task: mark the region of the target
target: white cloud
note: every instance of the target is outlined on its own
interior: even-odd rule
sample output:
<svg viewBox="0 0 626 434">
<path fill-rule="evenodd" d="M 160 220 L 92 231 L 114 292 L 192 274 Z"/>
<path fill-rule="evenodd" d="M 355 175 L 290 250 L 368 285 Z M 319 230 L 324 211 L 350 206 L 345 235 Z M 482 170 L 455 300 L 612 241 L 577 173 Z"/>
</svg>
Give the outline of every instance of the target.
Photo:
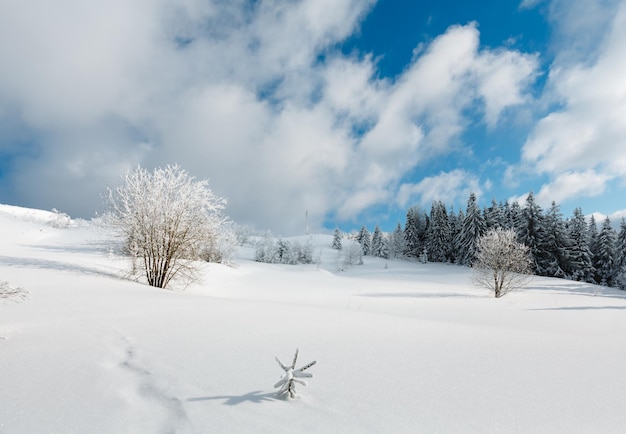
<svg viewBox="0 0 626 434">
<path fill-rule="evenodd" d="M 521 9 L 530 9 L 535 7 L 545 1 L 543 0 L 522 0 L 522 1 L 519 7 Z"/>
<path fill-rule="evenodd" d="M 485 120 L 488 126 L 492 128 L 496 125 L 503 110 L 509 107 L 528 103 L 530 99 L 524 92 L 535 79 L 535 73 L 538 68 L 538 61 L 536 55 L 524 55 L 516 51 L 496 52 L 487 51 L 481 54 L 477 62 L 476 71 L 479 78 L 478 92 L 484 100 L 485 108 Z"/>
<path fill-rule="evenodd" d="M 626 178 L 626 155 L 623 151 L 626 134 L 626 83 L 623 72 L 626 68 L 626 3 L 623 0 L 606 22 L 597 22 L 597 16 L 607 17 L 607 13 L 594 13 L 591 18 L 572 17 L 570 13 L 554 14 L 559 17 L 565 16 L 562 26 L 567 29 L 579 29 L 592 23 L 606 31 L 599 47 L 594 47 L 595 53 L 588 56 L 594 61 L 579 61 L 568 55 L 557 58 L 551 68 L 548 86 L 550 99 L 560 102 L 561 108 L 550 113 L 540 120 L 530 135 L 522 150 L 523 164 L 538 173 L 547 174 L 556 181 L 551 185 L 544 187 L 545 194 L 551 192 L 563 200 L 582 194 L 593 195 L 602 190 L 607 182 L 616 177 Z M 590 184 L 584 189 L 578 184 L 582 179 Z M 578 11 L 582 8 L 579 1 L 571 6 Z M 572 183 L 572 188 L 567 188 L 566 181 Z M 561 5 L 557 0 L 553 8 Z M 584 25 L 579 22 L 584 19 Z"/>
<path fill-rule="evenodd" d="M 7 36 L 0 40 L 0 129 L 6 137 L 25 137 L 22 151 L 0 137 L 0 147 L 23 156 L 13 159 L 8 182 L 1 187 L 3 197 L 17 197 L 25 204 L 88 215 L 100 207 L 99 194 L 128 167 L 179 163 L 195 177 L 208 178 L 216 193 L 230 198 L 228 212 L 235 220 L 284 233 L 301 230 L 302 217 L 307 209 L 313 226 L 319 226 L 329 213 L 350 220 L 369 207 L 395 198 L 401 180 L 419 165 L 459 148 L 459 137 L 470 121 L 468 112 L 482 101 L 485 121 L 492 127 L 509 106 L 523 104 L 529 80 L 534 79 L 535 57 L 508 50 L 479 50 L 479 33 L 475 25 L 455 26 L 428 44 L 395 81 L 377 78 L 376 62 L 365 53 L 346 57 L 332 47 L 355 32 L 374 0 L 305 0 L 297 2 L 260 1 L 250 5 L 248 1 L 217 2 L 194 0 L 146 0 L 88 3 L 7 0 L 0 4 L 0 27 Z M 399 194 L 415 194 L 405 187 Z"/>
<path fill-rule="evenodd" d="M 482 191 L 479 180 L 464 170 L 457 169 L 446 173 L 442 172 L 440 175 L 425 178 L 418 183 L 412 184 L 405 183 L 401 185 L 397 197 L 397 201 L 400 207 L 405 207 L 413 202 L 417 202 L 423 206 L 427 206 L 435 200 L 440 200 L 447 204 L 460 203 L 464 203 L 472 192 L 478 197 L 482 195 Z"/>
<path fill-rule="evenodd" d="M 543 206 L 547 206 L 553 201 L 560 203 L 565 201 L 573 197 L 582 197 L 580 196 L 591 197 L 598 196 L 604 192 L 606 184 L 611 178 L 605 174 L 599 173 L 590 170 L 583 172 L 568 172 L 560 174 L 550 183 L 543 186 L 536 196 L 537 202 Z"/>
</svg>

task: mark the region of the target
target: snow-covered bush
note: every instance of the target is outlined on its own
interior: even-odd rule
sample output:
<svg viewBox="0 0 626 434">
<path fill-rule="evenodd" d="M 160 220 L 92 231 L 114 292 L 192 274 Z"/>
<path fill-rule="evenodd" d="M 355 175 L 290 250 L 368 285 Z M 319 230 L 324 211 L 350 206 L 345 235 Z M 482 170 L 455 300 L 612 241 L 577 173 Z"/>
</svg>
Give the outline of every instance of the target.
<svg viewBox="0 0 626 434">
<path fill-rule="evenodd" d="M 15 287 L 9 284 L 9 282 L 4 281 L 0 281 L 0 299 L 8 299 L 14 301 L 20 301 L 26 299 L 28 295 L 28 291 L 23 288 L 19 287 Z"/>
<path fill-rule="evenodd" d="M 202 258 L 208 262 L 213 262 L 225 264 L 232 264 L 235 260 L 239 243 L 234 226 L 230 221 L 225 221 L 221 226 L 216 237 L 212 238 L 208 241 L 202 254 Z"/>
<path fill-rule="evenodd" d="M 243 246 L 247 244 L 254 233 L 254 230 L 250 226 L 237 224 L 232 224 L 232 228 L 238 244 L 239 246 Z"/>
<path fill-rule="evenodd" d="M 347 243 L 345 243 L 341 251 L 340 258 L 341 262 L 340 269 L 344 269 L 347 267 L 354 265 L 363 265 L 363 252 L 361 243 L 353 239 L 349 239 Z"/>
<path fill-rule="evenodd" d="M 67 214 L 59 212 L 59 211 L 53 207 L 52 212 L 54 215 L 52 219 L 48 223 L 49 226 L 56 228 L 64 229 L 70 227 L 71 223 L 71 219 Z"/>
<path fill-rule="evenodd" d="M 498 228 L 491 230 L 477 240 L 476 245 L 475 259 L 473 265 L 473 277 L 475 285 L 488 289 L 494 293 L 496 298 L 501 297 L 514 288 L 520 288 L 526 284 L 532 272 L 529 248 L 525 245 L 517 241 L 517 235 L 515 231 Z"/>
<path fill-rule="evenodd" d="M 298 241 L 291 242 L 287 240 L 281 239 L 275 242 L 271 234 L 267 233 L 257 245 L 255 257 L 256 262 L 290 264 L 290 265 L 301 264 L 309 264 L 313 262 L 313 249 L 310 240 L 303 244 Z"/>
<path fill-rule="evenodd" d="M 123 176 L 121 185 L 108 191 L 107 199 L 110 209 L 103 222 L 123 240 L 127 252 L 131 257 L 133 264 L 131 273 L 145 276 L 149 285 L 164 288 L 174 279 L 180 279 L 187 283 L 194 280 L 197 275 L 197 260 L 207 258 L 207 248 L 212 253 L 208 256 L 226 252 L 224 247 L 216 248 L 221 244 L 220 237 L 227 219 L 222 213 L 226 200 L 213 194 L 206 180 L 197 181 L 177 165 L 167 166 L 150 172 L 140 167 L 128 172 Z"/>
</svg>

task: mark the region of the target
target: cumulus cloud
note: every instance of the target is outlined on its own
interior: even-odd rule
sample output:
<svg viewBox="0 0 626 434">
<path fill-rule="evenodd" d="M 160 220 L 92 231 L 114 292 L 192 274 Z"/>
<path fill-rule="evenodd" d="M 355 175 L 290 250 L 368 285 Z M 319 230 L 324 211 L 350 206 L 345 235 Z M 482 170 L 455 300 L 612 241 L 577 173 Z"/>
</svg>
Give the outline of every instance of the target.
<svg viewBox="0 0 626 434">
<path fill-rule="evenodd" d="M 580 59 L 569 54 L 566 48 L 563 57 L 557 57 L 550 71 L 547 97 L 559 103 L 559 109 L 548 114 L 539 121 L 524 145 L 522 151 L 523 163 L 537 173 L 549 175 L 553 181 L 541 189 L 545 195 L 553 194 L 555 199 L 565 200 L 579 196 L 594 196 L 603 190 L 607 182 L 616 178 L 626 179 L 626 155 L 623 151 L 626 134 L 626 84 L 623 73 L 626 69 L 626 2 L 607 2 L 601 12 L 594 6 L 589 16 L 583 17 L 554 12 L 562 21 L 561 25 L 565 34 L 592 25 L 595 34 L 601 29 L 605 32 L 598 47 L 594 47 L 594 54 Z M 566 5 L 577 10 L 586 10 L 590 2 L 575 1 Z M 560 2 L 556 1 L 551 7 L 559 12 Z"/>
<path fill-rule="evenodd" d="M 570 172 L 559 174 L 556 179 L 550 183 L 543 186 L 536 196 L 537 202 L 543 206 L 547 206 L 553 201 L 562 202 L 572 197 L 586 196 L 589 197 L 597 196 L 604 192 L 606 186 L 606 182 L 610 179 L 610 176 L 590 170 L 583 172 Z"/>
<path fill-rule="evenodd" d="M 0 39 L 0 118 L 0 149 L 12 162 L 0 194 L 26 205 L 58 209 L 87 217 L 100 207 L 99 194 L 128 168 L 141 164 L 149 168 L 178 162 L 195 177 L 208 178 L 216 193 L 229 198 L 228 214 L 235 220 L 286 234 L 301 230 L 306 211 L 312 226 L 320 226 L 328 214 L 348 221 L 373 206 L 414 195 L 427 196 L 424 183 L 400 186 L 404 177 L 418 166 L 461 147 L 459 138 L 471 120 L 468 113 L 477 107 L 486 124 L 494 126 L 509 107 L 523 104 L 537 68 L 537 58 L 513 50 L 481 50 L 477 25 L 454 26 L 425 46 L 397 79 L 378 78 L 376 62 L 366 52 L 347 56 L 333 47 L 355 32 L 373 4 L 373 0 L 231 1 L 118 0 L 80 4 L 70 0 L 25 2 L 6 0 L 0 6 L 0 27 L 8 37 Z"/>
<path fill-rule="evenodd" d="M 397 201 L 400 206 L 405 207 L 415 201 L 424 206 L 430 205 L 434 200 L 440 200 L 445 203 L 452 203 L 465 202 L 472 192 L 477 196 L 481 196 L 483 192 L 478 178 L 463 170 L 458 169 L 450 172 L 443 172 L 438 175 L 425 178 L 418 183 L 410 184 L 406 183 L 401 185 L 397 197 Z"/>
</svg>

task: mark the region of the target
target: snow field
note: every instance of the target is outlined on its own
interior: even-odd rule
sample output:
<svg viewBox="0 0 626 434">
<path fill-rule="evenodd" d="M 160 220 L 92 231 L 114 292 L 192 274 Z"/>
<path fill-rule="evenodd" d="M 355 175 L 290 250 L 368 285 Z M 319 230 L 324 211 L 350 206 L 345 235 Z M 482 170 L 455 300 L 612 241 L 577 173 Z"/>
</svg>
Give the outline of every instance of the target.
<svg viewBox="0 0 626 434">
<path fill-rule="evenodd" d="M 623 374 L 626 300 L 619 291 L 555 279 L 535 278 L 526 290 L 514 292 L 498 300 L 471 286 L 469 270 L 462 267 L 365 258 L 365 264 L 337 273 L 336 252 L 329 248 L 333 236 L 313 237 L 319 264 L 295 266 L 254 263 L 251 248 L 243 248 L 235 268 L 206 263 L 203 281 L 182 291 L 159 290 L 120 278 L 127 263 L 111 254 L 101 240 L 104 235 L 86 223 L 59 230 L 48 225 L 45 213 L 0 206 L 0 279 L 25 288 L 31 293 L 24 303 L 0 302 L 0 414 L 0 432 L 105 433 L 273 433 L 290 432 L 395 433 L 436 432 L 522 433 L 623 432 L 626 378 Z M 299 386 L 297 399 L 279 399 L 273 386 L 283 373 L 273 357 L 289 364 L 296 348 L 300 349 L 298 366 L 317 359 L 307 386 Z"/>
</svg>

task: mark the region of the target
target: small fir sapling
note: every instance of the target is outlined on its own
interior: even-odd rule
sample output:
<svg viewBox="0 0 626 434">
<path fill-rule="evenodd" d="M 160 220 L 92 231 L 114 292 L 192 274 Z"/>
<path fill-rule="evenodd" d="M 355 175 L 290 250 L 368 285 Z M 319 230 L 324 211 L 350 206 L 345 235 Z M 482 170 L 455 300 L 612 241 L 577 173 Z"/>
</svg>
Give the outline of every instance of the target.
<svg viewBox="0 0 626 434">
<path fill-rule="evenodd" d="M 277 357 L 275 358 L 280 367 L 286 372 L 281 377 L 281 379 L 273 386 L 276 388 L 280 388 L 277 395 L 282 396 L 288 394 L 291 399 L 296 397 L 295 382 L 306 386 L 307 384 L 304 380 L 300 380 L 300 378 L 311 378 L 312 374 L 303 372 L 307 369 L 316 364 L 316 361 L 313 361 L 301 368 L 295 369 L 296 364 L 299 351 L 297 348 L 291 366 L 285 366 Z"/>
</svg>

